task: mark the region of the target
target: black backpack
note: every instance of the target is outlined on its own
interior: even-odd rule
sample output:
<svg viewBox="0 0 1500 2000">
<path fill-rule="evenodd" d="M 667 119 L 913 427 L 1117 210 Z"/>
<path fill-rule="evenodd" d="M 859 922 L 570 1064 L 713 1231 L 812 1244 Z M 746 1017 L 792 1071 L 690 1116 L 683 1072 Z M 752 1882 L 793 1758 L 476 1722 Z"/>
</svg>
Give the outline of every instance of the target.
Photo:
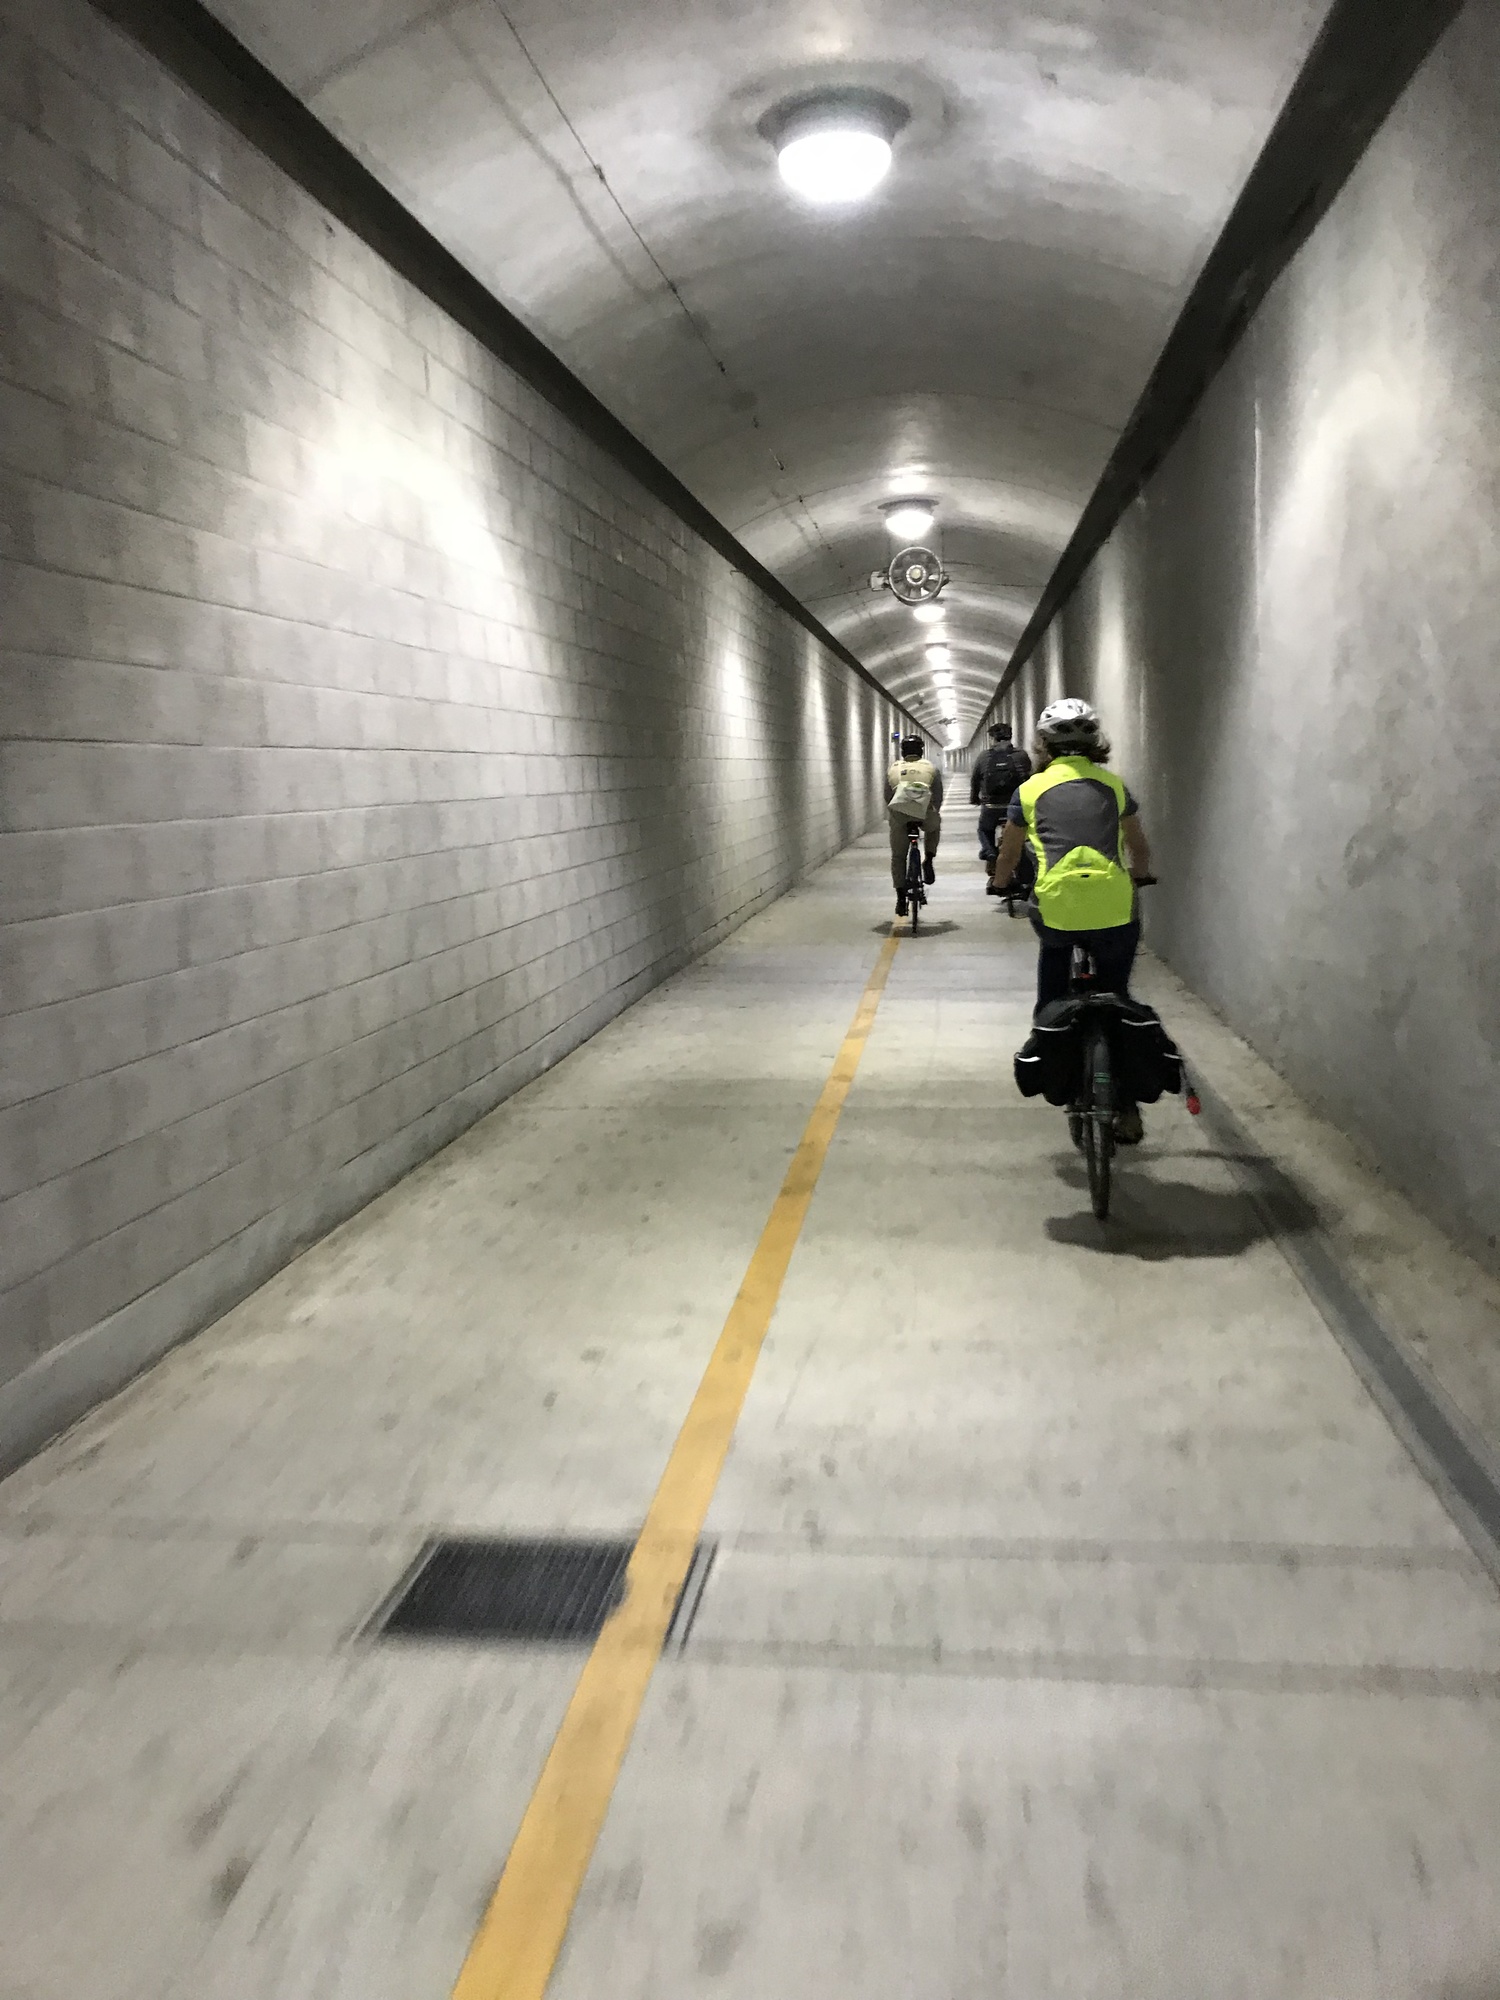
<svg viewBox="0 0 1500 2000">
<path fill-rule="evenodd" d="M 987 752 L 982 778 L 983 801 L 987 805 L 1007 805 L 1019 785 L 1027 774 L 1023 766 L 1020 753 L 1011 745 L 1001 745 Z"/>
</svg>

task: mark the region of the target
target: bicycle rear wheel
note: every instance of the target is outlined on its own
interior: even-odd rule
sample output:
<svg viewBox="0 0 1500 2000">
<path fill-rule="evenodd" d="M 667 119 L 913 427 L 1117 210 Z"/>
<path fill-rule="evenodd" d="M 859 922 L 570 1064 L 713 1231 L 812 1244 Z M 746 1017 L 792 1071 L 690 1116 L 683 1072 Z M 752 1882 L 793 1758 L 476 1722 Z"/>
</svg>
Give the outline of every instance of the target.
<svg viewBox="0 0 1500 2000">
<path fill-rule="evenodd" d="M 1114 1086 L 1108 1036 L 1101 1025 L 1091 1031 L 1085 1053 L 1085 1115 L 1083 1121 L 1083 1147 L 1087 1165 L 1092 1211 L 1101 1222 L 1109 1217 L 1114 1143 Z"/>
<path fill-rule="evenodd" d="M 911 933 L 917 934 L 919 927 L 919 911 L 925 900 L 919 848 L 914 844 L 908 848 L 907 877 L 907 893 L 910 910 Z"/>
</svg>

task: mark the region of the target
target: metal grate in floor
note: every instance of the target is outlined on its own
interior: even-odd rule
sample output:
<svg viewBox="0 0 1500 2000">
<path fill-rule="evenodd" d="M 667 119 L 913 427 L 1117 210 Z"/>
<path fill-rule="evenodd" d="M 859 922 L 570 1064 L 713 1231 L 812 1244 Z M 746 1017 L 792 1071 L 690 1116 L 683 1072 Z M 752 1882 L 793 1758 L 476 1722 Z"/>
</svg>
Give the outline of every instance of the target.
<svg viewBox="0 0 1500 2000">
<path fill-rule="evenodd" d="M 445 1538 L 431 1540 L 370 1626 L 377 1637 L 450 1639 L 494 1643 L 588 1645 L 624 1596 L 626 1571 L 634 1544 L 628 1540 Z M 675 1614 L 672 1638 L 694 1613 L 712 1554 L 701 1544 Z"/>
</svg>

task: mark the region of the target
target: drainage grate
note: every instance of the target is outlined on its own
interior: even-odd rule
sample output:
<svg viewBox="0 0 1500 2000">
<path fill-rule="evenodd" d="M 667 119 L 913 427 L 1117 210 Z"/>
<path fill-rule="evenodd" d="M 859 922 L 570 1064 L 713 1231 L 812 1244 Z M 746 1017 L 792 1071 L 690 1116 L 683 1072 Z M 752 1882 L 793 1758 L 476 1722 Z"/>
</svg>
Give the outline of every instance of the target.
<svg viewBox="0 0 1500 2000">
<path fill-rule="evenodd" d="M 428 1543 L 370 1628 L 376 1636 L 437 1638 L 517 1643 L 590 1644 L 624 1596 L 626 1570 L 635 1543 L 626 1540 L 439 1538 Z M 686 1605 L 692 1616 L 712 1552 L 700 1544 L 673 1619 L 674 1634 Z"/>
</svg>

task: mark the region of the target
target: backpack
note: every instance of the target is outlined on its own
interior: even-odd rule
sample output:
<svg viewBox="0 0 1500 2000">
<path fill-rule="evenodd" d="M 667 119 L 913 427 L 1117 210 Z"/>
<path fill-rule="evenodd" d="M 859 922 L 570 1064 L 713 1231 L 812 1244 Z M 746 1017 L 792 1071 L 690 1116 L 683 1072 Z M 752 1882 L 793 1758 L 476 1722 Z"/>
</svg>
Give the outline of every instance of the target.
<svg viewBox="0 0 1500 2000">
<path fill-rule="evenodd" d="M 1008 805 L 1015 791 L 1029 773 L 1022 766 L 1020 754 L 1012 744 L 988 751 L 982 776 L 983 802 L 987 805 Z"/>
<path fill-rule="evenodd" d="M 930 782 L 920 775 L 920 766 L 903 762 L 894 767 L 895 783 L 889 810 L 909 820 L 925 821 L 931 806 L 932 790 Z"/>
</svg>

